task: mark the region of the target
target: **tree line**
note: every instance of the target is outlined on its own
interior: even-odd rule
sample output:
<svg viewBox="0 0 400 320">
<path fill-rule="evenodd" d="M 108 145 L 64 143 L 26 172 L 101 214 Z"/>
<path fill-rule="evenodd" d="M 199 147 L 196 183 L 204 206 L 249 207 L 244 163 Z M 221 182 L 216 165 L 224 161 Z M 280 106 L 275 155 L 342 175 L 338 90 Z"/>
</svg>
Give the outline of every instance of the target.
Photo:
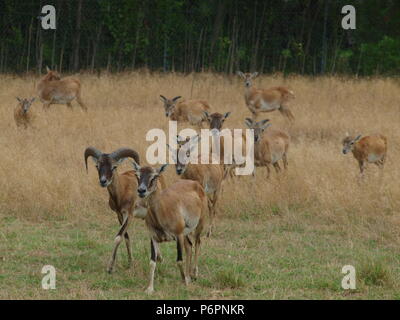
<svg viewBox="0 0 400 320">
<path fill-rule="evenodd" d="M 187 73 L 197 71 L 210 71 L 232 73 L 239 69 L 245 71 L 274 72 L 308 74 L 354 74 L 362 76 L 377 75 L 398 75 L 400 71 L 400 1 L 395 0 L 172 0 L 2 0 L 0 4 L 0 72 L 20 73 L 27 72 L 41 72 L 46 65 L 62 72 L 76 72 L 82 70 L 94 72 L 105 69 L 114 72 L 144 68 L 157 71 L 173 71 Z M 48 3 L 56 8 L 56 30 L 44 30 L 41 25 L 41 8 Z M 341 22 L 343 18 L 342 7 L 350 4 L 356 8 L 356 29 L 343 30 Z"/>
</svg>

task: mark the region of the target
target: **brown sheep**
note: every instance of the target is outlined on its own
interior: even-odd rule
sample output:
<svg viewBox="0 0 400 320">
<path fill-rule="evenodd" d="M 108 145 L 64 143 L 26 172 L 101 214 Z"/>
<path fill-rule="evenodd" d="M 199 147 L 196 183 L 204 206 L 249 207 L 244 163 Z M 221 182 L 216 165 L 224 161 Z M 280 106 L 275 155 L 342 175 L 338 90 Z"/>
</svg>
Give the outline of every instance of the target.
<svg viewBox="0 0 400 320">
<path fill-rule="evenodd" d="M 71 102 L 75 99 L 84 111 L 87 111 L 87 108 L 83 102 L 81 98 L 81 85 L 79 80 L 71 77 L 67 77 L 63 79 L 61 79 L 59 74 L 55 71 L 51 71 L 48 67 L 47 70 L 47 74 L 42 78 L 38 84 L 37 88 L 39 97 L 43 104 L 44 110 L 48 110 L 51 104 L 65 104 L 72 109 Z"/>
<path fill-rule="evenodd" d="M 363 137 L 360 135 L 354 138 L 347 133 L 345 138 L 343 140 L 343 154 L 346 154 L 351 151 L 354 157 L 359 163 L 360 173 L 362 177 L 366 164 L 367 163 L 373 163 L 381 169 L 383 169 L 385 163 L 387 150 L 387 138 L 380 134 L 372 135 Z"/>
<path fill-rule="evenodd" d="M 27 99 L 22 99 L 18 97 L 17 96 L 18 103 L 14 110 L 14 117 L 17 127 L 21 127 L 22 125 L 27 130 L 28 126 L 32 126 L 32 123 L 34 119 L 34 116 L 30 108 L 32 104 L 35 100 L 35 98 Z"/>
</svg>

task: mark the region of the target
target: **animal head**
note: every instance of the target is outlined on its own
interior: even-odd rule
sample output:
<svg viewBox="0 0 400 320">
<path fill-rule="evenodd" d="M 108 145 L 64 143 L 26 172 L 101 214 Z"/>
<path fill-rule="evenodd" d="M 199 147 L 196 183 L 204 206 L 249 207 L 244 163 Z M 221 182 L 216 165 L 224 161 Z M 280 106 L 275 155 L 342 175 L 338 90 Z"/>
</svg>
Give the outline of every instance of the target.
<svg viewBox="0 0 400 320">
<path fill-rule="evenodd" d="M 28 112 L 32 104 L 35 100 L 35 98 L 27 99 L 22 99 L 18 97 L 15 99 L 17 99 L 22 110 L 24 114 Z"/>
<path fill-rule="evenodd" d="M 135 172 L 136 177 L 138 181 L 138 186 L 137 193 L 140 198 L 146 198 L 157 189 L 157 180 L 163 171 L 164 172 L 168 164 L 164 164 L 159 168 L 153 168 L 148 166 L 144 167 L 140 167 L 139 163 L 132 161 L 133 168 Z"/>
<path fill-rule="evenodd" d="M 162 95 L 160 95 L 160 98 L 161 100 L 164 104 L 165 113 L 166 117 L 170 117 L 173 113 L 178 100 L 182 97 L 180 96 L 175 97 L 172 99 L 168 99 Z"/>
<path fill-rule="evenodd" d="M 240 77 L 244 79 L 244 83 L 246 87 L 251 87 L 252 85 L 252 80 L 257 77 L 259 73 L 258 72 L 250 73 L 244 73 L 240 71 L 237 72 L 237 73 Z"/>
<path fill-rule="evenodd" d="M 87 162 L 87 158 L 92 157 L 97 169 L 99 177 L 99 182 L 101 187 L 106 187 L 110 185 L 113 180 L 114 174 L 117 168 L 125 159 L 129 157 L 133 159 L 139 164 L 139 156 L 137 152 L 131 149 L 126 148 L 122 148 L 115 151 L 109 154 L 103 153 L 97 149 L 93 147 L 88 147 L 85 151 L 84 155 L 86 170 L 88 170 Z"/>
<path fill-rule="evenodd" d="M 167 144 L 168 148 L 169 148 L 173 155 L 174 160 L 176 164 L 175 165 L 176 173 L 181 176 L 186 170 L 189 163 L 190 157 L 192 153 L 197 147 L 200 137 L 197 135 L 191 138 L 183 139 L 178 136 L 177 141 L 178 148 L 176 150 Z"/>
<path fill-rule="evenodd" d="M 225 114 L 215 113 L 211 114 L 211 115 L 206 111 L 204 111 L 204 113 L 210 126 L 210 130 L 216 129 L 216 130 L 220 131 L 222 128 L 222 126 L 227 117 L 232 113 L 230 112 L 226 112 Z"/>
<path fill-rule="evenodd" d="M 361 139 L 361 135 L 359 135 L 356 137 L 350 136 L 347 132 L 345 137 L 342 142 L 343 146 L 343 154 L 347 154 L 348 152 L 352 151 L 356 142 L 357 142 Z"/>
<path fill-rule="evenodd" d="M 61 76 L 60 75 L 57 71 L 54 71 L 50 70 L 47 66 L 46 68 L 47 73 L 44 78 L 44 79 L 48 81 L 61 80 Z"/>
<path fill-rule="evenodd" d="M 262 120 L 258 122 L 256 122 L 249 118 L 246 118 L 245 121 L 246 126 L 250 129 L 253 129 L 254 131 L 254 138 L 255 142 L 257 142 L 261 141 L 263 133 L 264 133 L 265 129 L 272 125 L 273 124 L 269 123 L 270 120 L 268 119 Z"/>
</svg>

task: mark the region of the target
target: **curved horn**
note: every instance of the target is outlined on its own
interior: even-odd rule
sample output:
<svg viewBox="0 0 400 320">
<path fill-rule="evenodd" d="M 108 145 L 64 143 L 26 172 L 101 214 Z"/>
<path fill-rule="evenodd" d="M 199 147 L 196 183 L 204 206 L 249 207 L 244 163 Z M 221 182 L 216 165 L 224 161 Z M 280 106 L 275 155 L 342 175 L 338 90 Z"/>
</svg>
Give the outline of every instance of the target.
<svg viewBox="0 0 400 320">
<path fill-rule="evenodd" d="M 84 154 L 85 164 L 87 172 L 88 172 L 87 160 L 90 156 L 95 158 L 97 159 L 101 156 L 102 152 L 97 149 L 93 147 L 89 147 L 85 150 Z"/>
<path fill-rule="evenodd" d="M 121 159 L 122 158 L 131 157 L 136 163 L 140 165 L 140 163 L 139 154 L 135 151 L 131 149 L 127 148 L 121 148 L 115 151 L 110 154 L 110 157 L 117 161 Z"/>
</svg>

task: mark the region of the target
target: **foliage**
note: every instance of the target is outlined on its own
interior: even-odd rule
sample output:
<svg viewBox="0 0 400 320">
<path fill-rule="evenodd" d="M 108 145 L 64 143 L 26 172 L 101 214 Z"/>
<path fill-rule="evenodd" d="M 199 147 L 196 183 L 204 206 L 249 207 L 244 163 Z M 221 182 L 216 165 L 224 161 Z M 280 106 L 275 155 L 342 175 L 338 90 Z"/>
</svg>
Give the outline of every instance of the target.
<svg viewBox="0 0 400 320">
<path fill-rule="evenodd" d="M 367 75 L 377 74 L 398 75 L 400 66 L 400 1 L 352 0 L 294 0 L 290 1 L 278 0 L 219 0 L 151 0 L 147 1 L 131 0 L 104 0 L 82 1 L 52 0 L 47 3 L 55 6 L 57 14 L 57 30 L 43 30 L 37 18 L 41 11 L 41 1 L 28 1 L 2 0 L 0 4 L 0 72 L 40 71 L 46 65 L 57 66 L 62 72 L 102 69 L 110 71 L 119 71 L 144 67 L 153 70 L 191 72 L 211 69 L 215 71 L 232 73 L 239 69 L 264 72 L 279 71 L 290 73 L 314 74 L 325 72 Z M 341 26 L 341 8 L 347 4 L 355 5 L 357 17 L 356 30 L 343 30 Z M 78 13 L 78 3 L 82 4 L 80 20 Z M 323 13 L 328 3 L 327 14 Z"/>
</svg>

